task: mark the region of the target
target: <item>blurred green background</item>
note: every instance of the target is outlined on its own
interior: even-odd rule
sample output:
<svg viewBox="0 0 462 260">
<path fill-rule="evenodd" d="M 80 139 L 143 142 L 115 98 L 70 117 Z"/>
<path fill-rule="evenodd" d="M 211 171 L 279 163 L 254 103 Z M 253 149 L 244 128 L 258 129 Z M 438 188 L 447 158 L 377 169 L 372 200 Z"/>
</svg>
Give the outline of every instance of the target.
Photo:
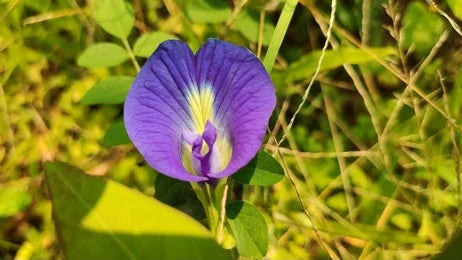
<svg viewBox="0 0 462 260">
<path fill-rule="evenodd" d="M 330 45 L 324 57 L 320 72 L 291 130 L 286 129 L 316 69 L 328 26 L 330 1 L 300 0 L 296 8 L 271 74 L 277 90 L 278 104 L 270 123 L 271 132 L 279 141 L 285 133 L 287 139 L 278 146 L 270 137 L 263 146 L 286 165 L 295 183 L 287 179 L 270 188 L 234 186 L 233 192 L 256 205 L 264 214 L 269 227 L 270 246 L 266 259 L 426 259 L 437 253 L 459 226 L 461 206 L 460 158 L 462 114 L 462 33 L 458 25 L 462 25 L 462 0 L 428 1 L 349 0 L 339 1 Z M 136 62 L 142 64 L 159 42 L 168 38 L 179 38 L 196 50 L 210 37 L 220 38 L 246 47 L 264 58 L 285 1 L 273 0 L 152 0 L 134 0 L 127 2 L 134 13 L 134 26 L 125 42 L 103 30 L 98 24 L 97 0 L 0 0 L 0 259 L 63 259 L 51 219 L 51 207 L 43 175 L 43 163 L 52 160 L 68 161 L 93 175 L 104 176 L 150 195 L 154 194 L 155 171 L 148 167 L 127 139 L 121 120 L 122 104 L 101 104 L 97 96 L 87 93 L 96 83 L 117 75 L 136 76 Z M 118 44 L 122 50 L 119 60 L 115 51 L 102 57 L 98 52 L 84 56 L 89 47 L 104 42 Z M 311 223 L 300 202 L 300 198 L 311 217 Z M 325 243 L 319 243 L 316 231 Z M 105 8 L 116 13 L 118 9 Z"/>
</svg>

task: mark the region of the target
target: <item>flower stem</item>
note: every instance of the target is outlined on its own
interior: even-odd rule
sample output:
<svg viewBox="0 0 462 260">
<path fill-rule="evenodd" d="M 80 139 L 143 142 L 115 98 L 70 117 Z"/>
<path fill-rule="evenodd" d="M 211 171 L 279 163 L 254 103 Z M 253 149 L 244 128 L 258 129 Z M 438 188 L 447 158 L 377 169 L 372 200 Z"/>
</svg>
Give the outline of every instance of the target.
<svg viewBox="0 0 462 260">
<path fill-rule="evenodd" d="M 218 243 L 221 244 L 226 240 L 226 235 L 224 229 L 225 222 L 226 218 L 226 204 L 228 192 L 229 185 L 227 180 L 216 186 L 207 184 L 202 185 L 195 183 L 191 183 L 192 187 L 203 206 L 208 222 L 209 228 L 211 232 L 215 237 Z M 223 193 L 221 193 L 221 188 L 223 188 Z M 219 194 L 217 194 L 217 190 L 220 190 Z"/>
<path fill-rule="evenodd" d="M 211 230 L 212 234 L 217 235 L 217 234 L 218 212 L 214 206 L 214 203 L 211 188 L 209 184 L 205 184 L 205 189 L 207 196 L 208 202 L 206 206 L 207 208 L 208 206 L 209 216 L 208 215 L 209 222 L 209 226 Z"/>
<path fill-rule="evenodd" d="M 210 185 L 206 184 L 202 185 L 195 183 L 191 183 L 192 187 L 196 194 L 198 198 L 202 204 L 207 218 L 210 231 L 216 236 L 217 230 L 218 217 L 218 213 L 216 209 L 213 204 L 211 189 L 210 190 Z"/>
<path fill-rule="evenodd" d="M 135 56 L 127 40 L 125 39 L 122 40 L 124 46 L 128 53 L 130 59 L 137 72 L 141 71 L 140 70 L 140 67 L 137 61 L 136 60 Z"/>
</svg>

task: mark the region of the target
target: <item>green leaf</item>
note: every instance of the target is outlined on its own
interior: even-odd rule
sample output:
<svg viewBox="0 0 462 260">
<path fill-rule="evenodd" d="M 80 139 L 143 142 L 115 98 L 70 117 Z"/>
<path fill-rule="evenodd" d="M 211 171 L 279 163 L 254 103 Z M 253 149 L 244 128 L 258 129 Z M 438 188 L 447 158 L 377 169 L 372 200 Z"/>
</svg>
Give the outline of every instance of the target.
<svg viewBox="0 0 462 260">
<path fill-rule="evenodd" d="M 455 16 L 461 20 L 462 20 L 462 0 L 446 0 L 447 3 L 450 9 L 451 9 Z"/>
<path fill-rule="evenodd" d="M 96 11 L 95 15 L 98 23 L 106 32 L 123 40 L 127 38 L 131 31 L 134 24 L 135 18 L 132 6 L 129 3 L 122 0 L 101 0 L 96 3 Z"/>
<path fill-rule="evenodd" d="M 236 19 L 235 25 L 237 30 L 243 34 L 248 40 L 252 42 L 257 43 L 259 39 L 260 16 L 259 12 L 252 10 L 242 10 Z M 268 16 L 267 16 L 264 22 L 264 26 L 262 44 L 266 47 L 270 42 L 275 28 Z"/>
<path fill-rule="evenodd" d="M 128 144 L 130 143 L 130 140 L 127 133 L 124 125 L 123 118 L 119 118 L 114 121 L 109 127 L 106 132 L 103 138 L 103 144 L 109 147 Z"/>
<path fill-rule="evenodd" d="M 112 181 L 87 175 L 77 168 L 63 163 L 46 163 L 45 168 L 46 176 L 53 206 L 54 219 L 66 260 L 79 259 L 214 259 L 231 259 L 226 251 L 219 247 L 206 228 L 188 216 L 139 192 Z"/>
<path fill-rule="evenodd" d="M 124 102 L 125 98 L 130 87 L 134 80 L 134 77 L 130 76 L 112 76 L 95 84 L 85 95 L 82 99 L 81 102 L 86 105 L 103 104 L 120 104 Z"/>
<path fill-rule="evenodd" d="M 252 205 L 243 201 L 233 201 L 226 204 L 226 211 L 227 219 L 236 240 L 237 248 L 241 256 L 252 258 L 260 258 L 266 255 L 268 247 L 268 232 L 266 223 L 260 212 Z"/>
<path fill-rule="evenodd" d="M 139 38 L 136 40 L 133 51 L 136 56 L 145 57 L 149 57 L 156 50 L 160 43 L 167 40 L 174 39 L 178 39 L 178 38 L 172 35 L 162 32 L 152 32 L 154 33 L 150 33 L 144 34 Z"/>
<path fill-rule="evenodd" d="M 231 176 L 233 180 L 245 184 L 253 185 L 270 186 L 282 180 L 284 176 L 284 171 L 278 161 L 265 151 L 260 150 L 256 156 L 245 166 L 236 173 Z"/>
<path fill-rule="evenodd" d="M 218 23 L 226 21 L 229 16 L 230 16 L 231 12 L 225 1 L 219 0 L 189 0 L 185 7 L 185 12 L 189 19 L 196 23 Z"/>
<path fill-rule="evenodd" d="M 6 184 L 0 186 L 0 219 L 12 216 L 19 212 L 23 210 L 30 205 L 32 199 L 30 195 L 27 191 L 28 185 L 28 181 L 19 180 L 17 181 L 13 181 Z"/>
<path fill-rule="evenodd" d="M 310 77 L 315 71 L 322 51 L 319 50 L 303 56 L 298 60 L 290 65 L 288 69 L 282 72 L 273 72 L 272 77 L 274 84 L 279 86 L 291 84 L 291 83 Z M 374 58 L 370 56 L 367 52 L 361 49 L 351 48 L 338 48 L 340 49 L 326 51 L 321 67 L 321 71 L 335 68 L 345 64 L 359 64 L 367 62 L 374 61 Z M 385 57 L 396 53 L 394 48 L 389 47 L 387 48 L 373 48 L 369 49 L 370 52 L 379 57 Z"/>
<path fill-rule="evenodd" d="M 191 187 L 191 185 L 187 182 L 177 180 L 166 176 L 161 174 L 156 177 L 155 184 L 155 198 L 164 203 L 174 206 L 180 205 L 185 203 L 189 197 L 195 194 Z"/>
<path fill-rule="evenodd" d="M 201 203 L 198 199 L 195 192 L 192 188 L 190 183 L 182 181 L 177 180 L 166 176 L 162 174 L 158 174 L 155 181 L 155 192 L 154 197 L 160 201 L 171 206 L 176 208 L 200 221 L 205 218 L 205 213 Z"/>
<path fill-rule="evenodd" d="M 120 46 L 116 44 L 110 43 L 99 43 L 89 47 L 82 53 L 78 59 L 78 65 L 84 67 L 90 68 L 101 67 L 110 67 L 118 65 L 128 59 L 128 55 L 125 49 Z"/>
</svg>

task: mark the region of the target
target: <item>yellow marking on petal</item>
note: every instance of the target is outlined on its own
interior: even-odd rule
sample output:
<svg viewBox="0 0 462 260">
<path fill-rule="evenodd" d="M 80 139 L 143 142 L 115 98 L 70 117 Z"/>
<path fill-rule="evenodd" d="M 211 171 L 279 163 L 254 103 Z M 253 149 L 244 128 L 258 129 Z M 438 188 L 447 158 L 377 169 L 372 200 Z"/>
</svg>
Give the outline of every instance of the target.
<svg viewBox="0 0 462 260">
<path fill-rule="evenodd" d="M 191 109 L 191 114 L 195 128 L 196 133 L 203 133 L 207 120 L 210 120 L 213 124 L 213 98 L 214 100 L 212 89 L 210 86 L 205 86 L 200 89 L 200 92 L 195 88 L 187 94 L 187 99 Z"/>
<path fill-rule="evenodd" d="M 221 164 L 221 171 L 224 170 L 229 163 L 232 155 L 232 148 L 227 136 L 221 136 L 219 135 L 216 141 L 215 145 L 217 145 L 220 154 Z"/>
<path fill-rule="evenodd" d="M 209 147 L 205 141 L 204 141 L 201 148 L 201 155 L 206 155 L 209 151 L 210 148 Z"/>
<path fill-rule="evenodd" d="M 218 148 L 219 157 L 218 157 L 216 162 L 219 163 L 219 171 L 224 170 L 229 163 L 232 155 L 232 147 L 226 129 L 221 129 L 219 123 L 215 121 L 213 108 L 214 98 L 214 94 L 210 85 L 205 85 L 200 88 L 200 91 L 195 85 L 187 94 L 187 101 L 189 105 L 192 119 L 194 127 L 193 131 L 200 135 L 204 132 L 206 122 L 209 121 L 217 128 L 217 138 L 214 145 Z M 196 175 L 200 175 L 200 173 L 194 171 L 196 160 L 192 154 L 191 145 L 187 144 L 183 144 L 182 151 L 182 162 L 186 170 L 192 174 Z M 205 155 L 210 149 L 204 141 L 201 150 L 201 154 Z"/>
<path fill-rule="evenodd" d="M 193 173 L 194 175 L 198 175 L 193 171 L 192 162 L 192 152 L 190 146 L 185 144 L 182 146 L 181 157 L 182 163 L 185 168 L 189 173 Z"/>
</svg>

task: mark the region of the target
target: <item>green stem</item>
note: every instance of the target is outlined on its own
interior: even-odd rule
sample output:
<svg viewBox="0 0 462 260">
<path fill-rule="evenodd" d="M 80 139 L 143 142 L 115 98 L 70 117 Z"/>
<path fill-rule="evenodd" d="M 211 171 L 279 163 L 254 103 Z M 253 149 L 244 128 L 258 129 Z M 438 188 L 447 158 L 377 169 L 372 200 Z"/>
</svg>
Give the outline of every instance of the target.
<svg viewBox="0 0 462 260">
<path fill-rule="evenodd" d="M 216 208 L 214 207 L 213 202 L 212 196 L 210 188 L 210 185 L 206 184 L 204 185 L 200 185 L 196 183 L 191 183 L 192 187 L 201 203 L 202 203 L 208 222 L 210 231 L 211 231 L 214 236 L 217 236 L 218 216 L 218 212 Z"/>
<path fill-rule="evenodd" d="M 129 57 L 132 62 L 132 63 L 138 73 L 140 71 L 140 67 L 137 61 L 136 60 L 135 56 L 127 40 L 125 39 L 122 40 L 124 46 L 128 53 Z"/>
<path fill-rule="evenodd" d="M 217 236 L 218 215 L 218 212 L 215 207 L 214 204 L 211 188 L 209 184 L 205 184 L 205 188 L 208 200 L 208 205 L 207 205 L 209 213 L 209 220 L 211 232 L 216 236 Z"/>
<path fill-rule="evenodd" d="M 223 179 L 219 184 L 213 186 L 208 184 L 200 185 L 196 183 L 191 183 L 192 187 L 203 206 L 207 219 L 210 231 L 217 240 L 218 244 L 223 245 L 225 241 L 229 241 L 229 235 L 225 232 L 226 213 L 226 209 L 227 195 L 229 187 L 228 186 L 229 184 L 227 179 Z"/>
</svg>

